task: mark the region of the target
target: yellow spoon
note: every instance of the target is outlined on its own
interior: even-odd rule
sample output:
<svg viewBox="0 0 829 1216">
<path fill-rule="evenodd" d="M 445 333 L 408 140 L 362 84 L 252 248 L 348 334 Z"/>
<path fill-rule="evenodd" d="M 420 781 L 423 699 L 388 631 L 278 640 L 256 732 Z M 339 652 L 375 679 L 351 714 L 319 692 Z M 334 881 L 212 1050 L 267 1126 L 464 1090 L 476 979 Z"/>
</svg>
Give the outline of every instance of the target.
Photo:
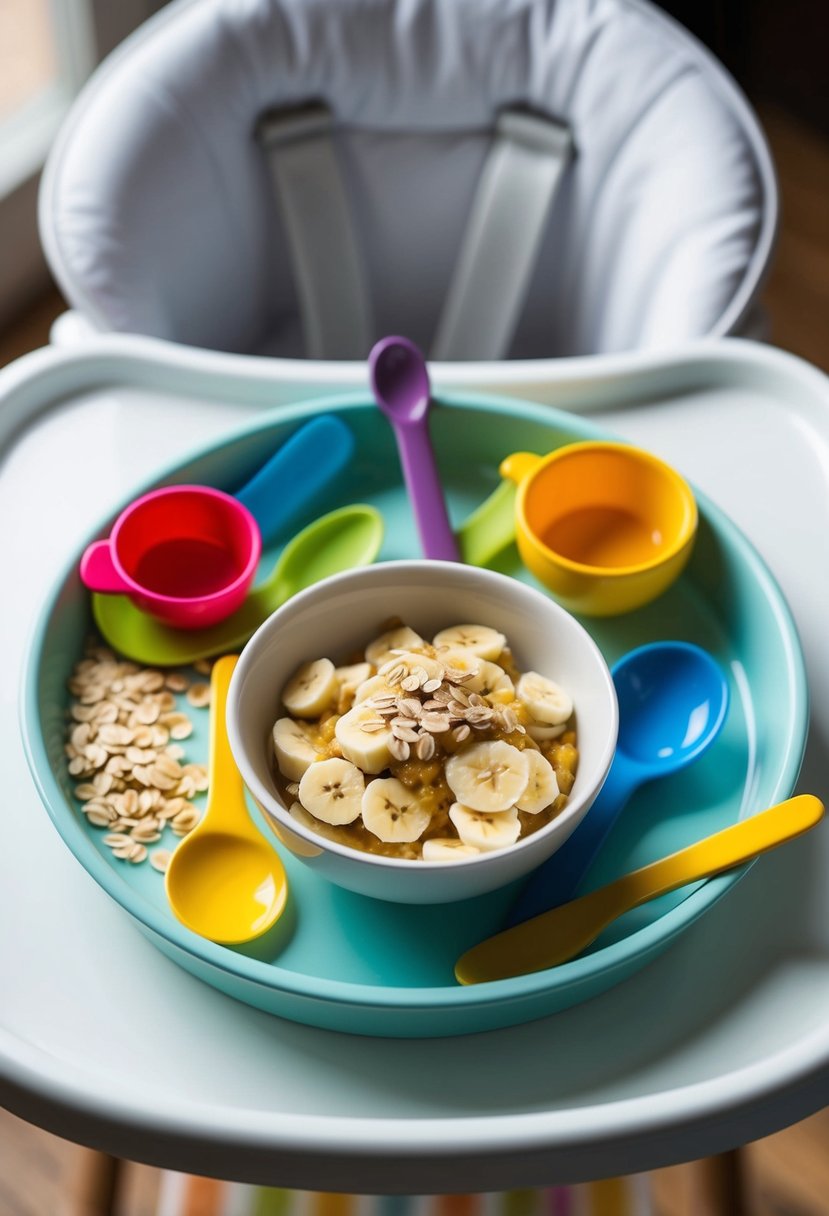
<svg viewBox="0 0 829 1216">
<path fill-rule="evenodd" d="M 814 827 L 824 815 L 824 805 L 813 795 L 799 795 L 740 822 L 678 852 L 632 872 L 603 887 L 487 939 L 461 956 L 454 969 L 457 980 L 464 985 L 515 977 L 555 966 L 571 959 L 591 944 L 606 926 L 623 913 L 660 895 L 696 880 L 706 878 L 735 867 Z"/>
<path fill-rule="evenodd" d="M 287 878 L 280 858 L 255 826 L 246 807 L 243 783 L 230 751 L 225 720 L 228 687 L 238 657 L 225 655 L 212 667 L 208 801 L 202 820 L 174 851 L 166 873 L 166 891 L 173 913 L 188 928 L 206 938 L 222 944 L 239 944 L 263 935 L 283 912 L 287 896 Z"/>
</svg>

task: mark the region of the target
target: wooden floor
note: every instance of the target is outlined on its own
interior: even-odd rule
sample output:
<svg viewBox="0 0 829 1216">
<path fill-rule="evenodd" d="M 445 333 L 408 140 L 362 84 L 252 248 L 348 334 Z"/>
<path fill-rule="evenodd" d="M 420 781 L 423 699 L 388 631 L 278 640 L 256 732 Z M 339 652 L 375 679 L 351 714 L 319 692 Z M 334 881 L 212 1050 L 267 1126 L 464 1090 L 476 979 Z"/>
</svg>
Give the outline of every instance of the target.
<svg viewBox="0 0 829 1216">
<path fill-rule="evenodd" d="M 763 111 L 761 116 L 771 143 L 781 182 L 783 210 L 777 256 L 764 296 L 771 320 L 773 341 L 829 372 L 829 227 L 826 204 L 829 199 L 829 144 L 781 112 Z M 101 1205 L 88 1202 L 90 1154 L 0 1111 L 0 1216 L 100 1216 Z M 748 1216 L 829 1216 L 829 1109 L 767 1139 L 746 1146 L 741 1155 L 748 1197 Z M 685 1164 L 650 1175 L 656 1216 L 709 1216 L 694 1166 Z M 53 293 L 37 304 L 10 333 L 0 335 L 0 366 L 28 350 L 47 343 L 50 324 L 64 306 L 58 295 Z M 113 1216 L 153 1216 L 160 1175 L 153 1169 L 127 1164 L 120 1180 Z"/>
</svg>

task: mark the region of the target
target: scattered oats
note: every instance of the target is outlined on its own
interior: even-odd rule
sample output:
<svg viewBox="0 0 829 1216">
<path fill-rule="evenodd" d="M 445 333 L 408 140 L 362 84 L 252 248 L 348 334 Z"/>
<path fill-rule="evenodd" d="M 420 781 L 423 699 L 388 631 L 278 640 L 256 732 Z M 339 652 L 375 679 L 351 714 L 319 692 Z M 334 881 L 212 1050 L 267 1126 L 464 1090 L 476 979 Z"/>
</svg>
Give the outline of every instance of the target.
<svg viewBox="0 0 829 1216">
<path fill-rule="evenodd" d="M 148 851 L 145 845 L 141 843 L 134 842 L 127 856 L 127 860 L 134 864 L 138 864 L 147 859 Z"/>
<path fill-rule="evenodd" d="M 420 686 L 420 678 L 412 672 L 404 678 L 399 681 L 401 688 L 407 691 L 416 691 Z"/>
<path fill-rule="evenodd" d="M 431 735 L 427 734 L 421 736 L 418 740 L 415 751 L 418 759 L 422 761 L 428 761 L 434 756 L 436 748 L 435 741 Z"/>
<path fill-rule="evenodd" d="M 97 809 L 89 810 L 88 806 L 84 808 L 86 816 L 88 822 L 97 827 L 102 828 L 110 826 L 113 822 L 115 818 L 114 812 L 109 809 Z"/>
<path fill-rule="evenodd" d="M 394 758 L 402 762 L 408 760 L 410 755 L 410 750 L 409 743 L 394 736 L 389 740 L 388 747 L 389 751 Z"/>
<path fill-rule="evenodd" d="M 418 731 L 405 726 L 398 726 L 392 725 L 392 733 L 394 738 L 400 741 L 405 741 L 409 743 L 416 742 L 419 737 Z"/>
<path fill-rule="evenodd" d="M 150 854 L 150 863 L 153 868 L 161 873 L 165 873 L 168 867 L 172 855 L 170 850 L 164 849 L 157 849 Z"/>
<path fill-rule="evenodd" d="M 292 797 L 297 797 L 299 793 L 299 786 L 296 782 L 292 782 L 287 784 L 286 788 L 286 792 Z"/>
<path fill-rule="evenodd" d="M 212 661 L 205 659 L 200 659 L 193 664 L 194 670 L 198 673 L 204 675 L 209 675 L 212 668 Z"/>
<path fill-rule="evenodd" d="M 200 814 L 196 807 L 191 806 L 183 810 L 173 817 L 171 824 L 173 830 L 176 835 L 183 836 L 189 833 L 196 825 L 199 822 Z"/>
<path fill-rule="evenodd" d="M 124 834 L 113 833 L 105 836 L 103 839 L 104 844 L 111 848 L 116 848 L 125 846 L 130 844 L 130 837 Z"/>
<path fill-rule="evenodd" d="M 70 734 L 70 742 L 73 747 L 79 750 L 83 750 L 91 741 L 93 737 L 93 728 L 88 722 L 75 727 Z"/>
<path fill-rule="evenodd" d="M 401 698 L 398 702 L 398 709 L 401 715 L 409 718 L 416 719 L 420 714 L 422 709 L 422 705 L 419 699 L 415 697 Z"/>
<path fill-rule="evenodd" d="M 431 693 L 436 691 L 441 687 L 442 680 L 435 678 L 426 681 L 422 686 L 422 691 L 425 693 Z"/>
<path fill-rule="evenodd" d="M 172 713 L 164 715 L 163 726 L 168 730 L 170 739 L 180 741 L 186 739 L 192 734 L 193 729 L 193 725 L 189 718 L 183 713 Z"/>
<path fill-rule="evenodd" d="M 463 742 L 470 736 L 471 732 L 470 726 L 465 723 L 458 726 L 453 732 L 453 736 L 456 742 Z"/>
<path fill-rule="evenodd" d="M 69 761 L 68 770 L 69 774 L 73 776 L 80 776 L 85 772 L 87 765 L 86 760 L 80 757 L 75 757 Z"/>
<path fill-rule="evenodd" d="M 424 714 L 421 720 L 421 724 L 422 728 L 431 734 L 442 733 L 449 730 L 451 724 L 448 716 L 444 714 L 431 713 L 429 714 Z"/>
<path fill-rule="evenodd" d="M 114 778 L 111 773 L 103 772 L 98 772 L 94 778 L 92 784 L 97 794 L 102 796 L 107 794 L 112 790 L 114 782 Z"/>
<path fill-rule="evenodd" d="M 368 733 L 376 733 L 377 731 L 385 729 L 385 722 L 380 718 L 367 720 L 361 723 L 360 726 L 361 731 Z"/>
<path fill-rule="evenodd" d="M 391 719 L 390 725 L 394 731 L 394 727 L 413 729 L 417 727 L 418 723 L 416 718 L 399 715 Z"/>
<path fill-rule="evenodd" d="M 377 674 L 385 675 L 386 681 L 391 685 L 400 684 L 408 674 L 408 670 L 404 664 L 397 664 L 386 672 L 382 667 Z M 412 687 L 417 687 L 417 683 Z"/>
<path fill-rule="evenodd" d="M 131 835 L 133 840 L 143 844 L 154 843 L 161 839 L 161 832 L 146 825 L 142 825 L 137 827 L 133 828 Z"/>
<path fill-rule="evenodd" d="M 158 754 L 155 749 L 130 746 L 123 753 L 124 757 L 129 763 L 134 764 L 148 765 L 153 763 L 157 758 Z"/>
<path fill-rule="evenodd" d="M 210 685 L 202 682 L 191 685 L 187 690 L 186 695 L 186 699 L 189 704 L 195 708 L 203 708 L 209 705 L 210 699 Z"/>
<path fill-rule="evenodd" d="M 136 727 L 140 725 L 151 726 L 157 722 L 161 713 L 161 708 L 157 701 L 148 699 L 143 701 L 135 708 L 130 716 L 131 722 Z"/>
<path fill-rule="evenodd" d="M 178 743 L 168 744 L 163 753 L 175 760 L 182 760 L 185 754 L 184 749 Z"/>
<path fill-rule="evenodd" d="M 184 693 L 189 686 L 189 680 L 183 674 L 174 672 L 167 675 L 165 681 L 165 688 L 174 693 Z"/>
<path fill-rule="evenodd" d="M 97 791 L 94 784 L 80 784 L 75 787 L 75 795 L 81 802 L 88 802 L 96 797 Z"/>
</svg>

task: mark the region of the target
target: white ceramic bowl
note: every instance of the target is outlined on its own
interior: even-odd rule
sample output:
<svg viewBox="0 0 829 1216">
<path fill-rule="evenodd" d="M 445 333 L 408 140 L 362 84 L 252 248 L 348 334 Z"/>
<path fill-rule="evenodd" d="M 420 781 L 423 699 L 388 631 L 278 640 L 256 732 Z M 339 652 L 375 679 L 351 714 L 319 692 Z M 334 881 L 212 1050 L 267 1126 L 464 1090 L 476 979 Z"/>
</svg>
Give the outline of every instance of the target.
<svg viewBox="0 0 829 1216">
<path fill-rule="evenodd" d="M 484 569 L 450 562 L 398 561 L 378 564 L 329 578 L 294 597 L 264 622 L 243 650 L 230 685 L 227 720 L 231 748 L 246 785 L 282 843 L 331 882 L 369 896 L 405 903 L 432 903 L 459 900 L 493 890 L 531 871 L 563 844 L 590 807 L 606 777 L 617 742 L 618 706 L 609 670 L 595 643 L 576 619 L 543 594 L 515 580 Z M 453 624 L 475 621 L 505 633 L 520 670 L 535 670 L 556 680 L 571 694 L 575 705 L 579 766 L 569 801 L 563 812 L 539 831 L 507 848 L 454 862 L 411 861 L 369 854 L 327 840 L 300 825 L 290 815 L 274 781 L 271 729 L 280 712 L 280 692 L 300 663 L 326 655 L 336 663 L 374 638 L 382 622 L 396 615 L 426 638 Z"/>
</svg>

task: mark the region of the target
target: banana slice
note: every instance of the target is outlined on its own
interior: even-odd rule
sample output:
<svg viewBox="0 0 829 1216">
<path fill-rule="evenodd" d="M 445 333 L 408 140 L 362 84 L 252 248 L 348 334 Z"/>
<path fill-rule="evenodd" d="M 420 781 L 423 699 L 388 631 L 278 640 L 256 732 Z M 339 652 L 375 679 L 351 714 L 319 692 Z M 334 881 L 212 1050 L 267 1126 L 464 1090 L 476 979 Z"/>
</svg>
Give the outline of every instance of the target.
<svg viewBox="0 0 829 1216">
<path fill-rule="evenodd" d="M 338 835 L 329 829 L 327 825 L 310 814 L 306 810 L 299 802 L 295 801 L 289 809 L 290 816 L 298 823 L 313 833 L 324 838 L 338 841 Z M 309 851 L 311 855 L 318 854 L 319 850 Z M 295 845 L 291 845 L 292 851 L 297 851 Z"/>
<path fill-rule="evenodd" d="M 496 661 L 506 645 L 506 637 L 501 633 L 487 626 L 471 624 L 464 624 L 451 627 L 440 631 L 433 639 L 433 645 L 438 649 L 444 646 L 469 649 L 482 659 Z"/>
<path fill-rule="evenodd" d="M 282 691 L 282 700 L 288 712 L 297 717 L 309 719 L 318 717 L 336 701 L 339 687 L 334 665 L 330 659 L 322 658 L 303 664 L 294 674 Z"/>
<path fill-rule="evenodd" d="M 523 674 L 518 681 L 517 692 L 518 699 L 523 703 L 535 719 L 543 724 L 558 725 L 566 722 L 573 713 L 573 703 L 568 693 L 553 681 L 538 673 L 530 671 Z"/>
<path fill-rule="evenodd" d="M 500 740 L 466 746 L 448 759 L 445 768 L 446 780 L 457 800 L 466 808 L 482 812 L 503 812 L 513 807 L 526 790 L 529 782 L 529 766 L 525 752 Z"/>
<path fill-rule="evenodd" d="M 424 640 L 413 630 L 407 626 L 402 626 L 385 632 L 371 642 L 366 648 L 365 657 L 368 662 L 379 667 L 391 657 L 391 650 L 409 650 L 424 645 Z"/>
<path fill-rule="evenodd" d="M 550 726 L 535 722 L 527 723 L 526 729 L 529 736 L 538 742 L 548 741 L 557 738 L 563 734 L 566 729 L 566 722 L 554 726 Z"/>
<path fill-rule="evenodd" d="M 497 663 L 488 661 L 482 659 L 478 673 L 463 685 L 464 689 L 476 692 L 485 697 L 495 696 L 496 700 L 502 700 L 507 693 L 510 700 L 514 699 L 515 693 L 515 688 L 510 677 Z"/>
<path fill-rule="evenodd" d="M 284 777 L 291 781 L 299 781 L 311 764 L 318 760 L 318 754 L 313 746 L 303 725 L 288 717 L 278 719 L 273 727 L 272 734 L 273 745 L 277 766 Z"/>
<path fill-rule="evenodd" d="M 458 682 L 466 689 L 472 691 L 473 685 L 481 670 L 483 660 L 469 648 L 457 647 L 450 647 L 439 652 L 439 658 L 445 672 L 445 678 L 451 682 Z"/>
<path fill-rule="evenodd" d="M 521 828 L 517 810 L 514 806 L 499 812 L 481 812 L 457 802 L 450 807 L 449 815 L 457 830 L 462 843 L 481 851 L 490 851 L 510 846 L 518 840 Z"/>
<path fill-rule="evenodd" d="M 394 694 L 396 690 L 392 688 L 386 681 L 384 676 L 378 675 L 373 675 L 361 682 L 357 687 L 354 694 L 354 705 L 358 704 L 375 695 Z"/>
<path fill-rule="evenodd" d="M 366 774 L 378 774 L 388 767 L 392 757 L 389 749 L 392 733 L 385 720 L 380 719 L 373 707 L 358 704 L 337 720 L 335 727 L 335 736 L 345 757 Z"/>
<path fill-rule="evenodd" d="M 516 803 L 518 809 L 532 814 L 536 814 L 549 807 L 558 795 L 559 789 L 554 769 L 547 759 L 540 752 L 529 748 L 524 751 L 529 767 L 529 779 L 527 788 Z"/>
<path fill-rule="evenodd" d="M 450 862 L 477 855 L 481 850 L 458 839 L 448 838 L 433 838 L 423 842 L 422 850 L 422 860 L 430 861 Z"/>
<path fill-rule="evenodd" d="M 332 758 L 314 763 L 306 770 L 299 783 L 299 801 L 315 818 L 331 825 L 341 825 L 353 822 L 361 813 L 365 782 L 363 772 L 346 759 Z"/>
<path fill-rule="evenodd" d="M 395 777 L 370 781 L 362 798 L 362 813 L 364 826 L 383 842 L 412 842 L 418 840 L 430 823 L 431 815 L 415 794 Z"/>
<path fill-rule="evenodd" d="M 372 676 L 373 669 L 370 663 L 364 662 L 335 668 L 335 675 L 338 681 L 340 695 L 353 696 L 357 688 Z"/>
</svg>

